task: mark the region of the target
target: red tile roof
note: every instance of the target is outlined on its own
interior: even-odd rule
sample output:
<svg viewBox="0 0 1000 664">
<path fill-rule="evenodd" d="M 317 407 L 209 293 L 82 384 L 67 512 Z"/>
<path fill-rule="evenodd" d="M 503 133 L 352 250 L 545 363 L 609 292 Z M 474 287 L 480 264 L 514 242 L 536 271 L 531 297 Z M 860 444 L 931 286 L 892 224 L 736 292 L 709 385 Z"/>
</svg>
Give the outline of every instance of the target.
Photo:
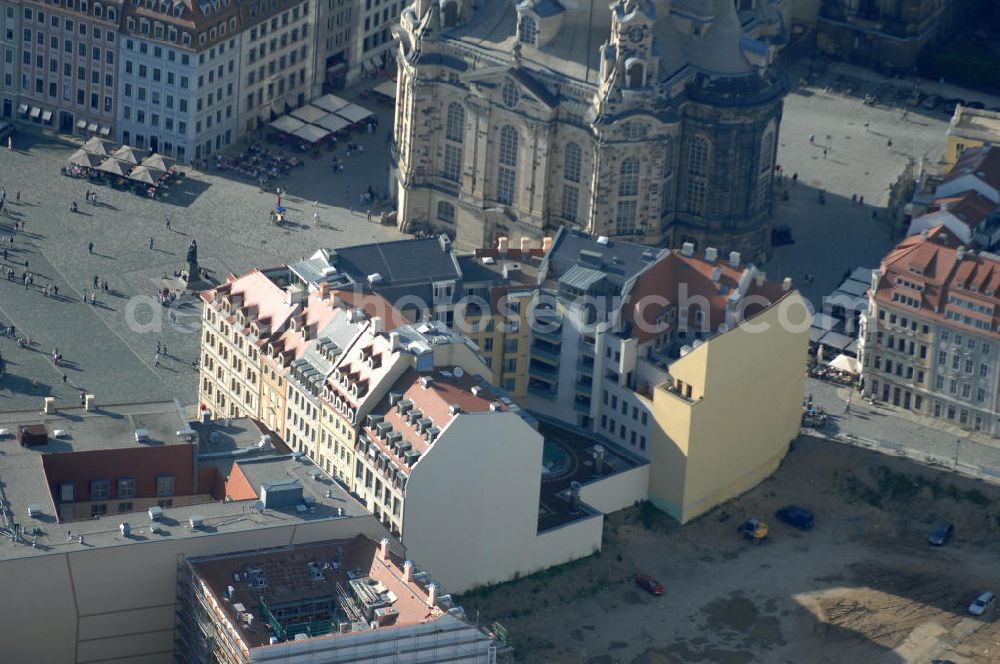
<svg viewBox="0 0 1000 664">
<path fill-rule="evenodd" d="M 934 206 L 929 212 L 943 210 L 949 213 L 973 229 L 999 207 L 994 203 L 974 190 L 968 190 L 954 196 L 938 198 L 933 201 Z"/>
<path fill-rule="evenodd" d="M 1000 149 L 985 144 L 983 147 L 966 150 L 943 181 L 947 183 L 966 176 L 971 175 L 981 180 L 1000 192 Z"/>
<path fill-rule="evenodd" d="M 623 319 L 632 325 L 632 333 L 643 343 L 662 333 L 653 331 L 657 317 L 666 307 L 690 301 L 688 321 L 694 324 L 695 316 L 690 314 L 698 308 L 701 297 L 709 303 L 709 328 L 714 330 L 725 321 L 726 308 L 729 297 L 737 288 L 746 266 L 731 267 L 728 260 L 718 260 L 710 263 L 697 256 L 688 257 L 675 250 L 653 265 L 639 276 L 622 311 Z M 762 285 L 753 280 L 747 289 L 746 295 L 762 297 L 771 304 L 784 296 L 782 284 L 765 280 Z M 746 305 L 742 312 L 744 319 L 754 315 L 765 307 L 761 304 Z M 719 278 L 717 282 L 712 279 L 713 271 L 719 268 Z M 665 306 L 659 298 L 665 298 L 669 303 Z"/>
<path fill-rule="evenodd" d="M 995 334 L 1000 317 L 1000 262 L 988 255 L 979 255 L 958 246 L 954 238 L 939 226 L 932 230 L 926 239 L 916 235 L 905 238 L 881 261 L 882 276 L 873 297 L 876 301 L 894 306 L 911 308 L 920 315 L 942 321 L 948 324 L 965 326 L 982 334 Z"/>
</svg>

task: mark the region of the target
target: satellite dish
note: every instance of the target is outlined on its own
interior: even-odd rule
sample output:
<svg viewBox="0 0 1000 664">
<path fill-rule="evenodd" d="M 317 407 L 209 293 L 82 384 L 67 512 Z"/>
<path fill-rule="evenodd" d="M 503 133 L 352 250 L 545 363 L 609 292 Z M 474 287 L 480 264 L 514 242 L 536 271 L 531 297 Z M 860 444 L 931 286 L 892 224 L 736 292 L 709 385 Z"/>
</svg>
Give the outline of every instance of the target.
<svg viewBox="0 0 1000 664">
<path fill-rule="evenodd" d="M 265 507 L 265 505 L 263 501 L 262 501 L 257 500 L 254 504 L 254 510 L 258 513 L 262 513 Z"/>
<path fill-rule="evenodd" d="M 461 367 L 457 366 L 456 366 L 453 372 L 456 378 L 460 378 L 464 375 L 464 371 Z"/>
</svg>

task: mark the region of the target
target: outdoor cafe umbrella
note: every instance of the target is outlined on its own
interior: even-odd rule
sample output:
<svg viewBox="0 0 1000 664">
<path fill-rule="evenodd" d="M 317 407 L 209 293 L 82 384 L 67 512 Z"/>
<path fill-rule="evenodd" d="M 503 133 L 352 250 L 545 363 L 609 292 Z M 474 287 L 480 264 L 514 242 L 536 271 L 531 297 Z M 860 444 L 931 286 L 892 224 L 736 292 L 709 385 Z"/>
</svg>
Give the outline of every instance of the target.
<svg viewBox="0 0 1000 664">
<path fill-rule="evenodd" d="M 140 163 L 142 160 L 140 153 L 131 147 L 126 145 L 123 145 L 113 152 L 111 156 L 120 161 L 135 165 Z"/>
<path fill-rule="evenodd" d="M 158 169 L 143 165 L 135 167 L 129 175 L 130 179 L 149 184 L 154 184 L 160 180 L 165 174 L 165 172 Z"/>
<path fill-rule="evenodd" d="M 109 155 L 109 151 L 111 150 L 112 144 L 109 142 L 97 137 L 92 137 L 86 141 L 82 147 L 82 150 L 92 154 L 105 157 Z"/>
<path fill-rule="evenodd" d="M 126 177 L 131 167 L 128 165 L 114 158 L 108 158 L 98 166 L 98 170 L 120 176 L 121 177 Z"/>
<path fill-rule="evenodd" d="M 102 159 L 99 155 L 87 152 L 81 149 L 76 151 L 69 159 L 69 164 L 89 168 L 95 168 L 101 163 Z"/>
<path fill-rule="evenodd" d="M 165 172 L 170 170 L 174 165 L 175 162 L 171 159 L 158 154 L 154 154 L 142 160 L 141 165 L 144 166 L 154 168 Z"/>
</svg>

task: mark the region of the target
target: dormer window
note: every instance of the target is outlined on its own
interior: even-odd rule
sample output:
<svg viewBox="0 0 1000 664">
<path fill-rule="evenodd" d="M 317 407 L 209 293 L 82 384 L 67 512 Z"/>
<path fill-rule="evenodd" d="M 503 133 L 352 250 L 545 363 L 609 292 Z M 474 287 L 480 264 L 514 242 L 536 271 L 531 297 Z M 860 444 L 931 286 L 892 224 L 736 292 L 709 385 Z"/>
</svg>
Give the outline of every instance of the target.
<svg viewBox="0 0 1000 664">
<path fill-rule="evenodd" d="M 538 27 L 536 22 L 531 16 L 524 16 L 520 18 L 519 29 L 519 42 L 534 46 L 537 44 L 538 32 Z"/>
</svg>

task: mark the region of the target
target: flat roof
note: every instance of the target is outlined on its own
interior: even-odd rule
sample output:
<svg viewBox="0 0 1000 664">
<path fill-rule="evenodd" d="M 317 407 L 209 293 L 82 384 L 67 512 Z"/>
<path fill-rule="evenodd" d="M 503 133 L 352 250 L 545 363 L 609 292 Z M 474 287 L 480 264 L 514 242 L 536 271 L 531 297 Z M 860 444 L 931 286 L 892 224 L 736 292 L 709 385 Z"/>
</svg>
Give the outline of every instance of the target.
<svg viewBox="0 0 1000 664">
<path fill-rule="evenodd" d="M 200 504 L 164 508 L 159 533 L 151 533 L 151 521 L 146 511 L 112 513 L 110 509 L 117 500 L 110 500 L 108 515 L 97 518 L 59 522 L 51 490 L 43 468 L 42 455 L 77 451 L 122 450 L 170 445 L 191 445 L 175 433 L 188 427 L 176 402 L 167 402 L 103 405 L 89 412 L 81 408 L 65 409 L 44 416 L 36 411 L 0 412 L 0 427 L 8 432 L 0 441 L 0 484 L 2 495 L 13 520 L 25 528 L 21 543 L 0 547 L 0 561 L 80 550 L 123 545 L 172 537 L 193 538 L 331 518 L 368 516 L 370 512 L 324 472 L 314 477 L 319 468 L 307 458 L 269 449 L 248 457 L 228 457 L 215 461 L 201 461 L 201 467 L 215 466 L 225 476 L 236 462 L 250 481 L 255 492 L 260 492 L 260 483 L 298 479 L 303 487 L 303 497 L 308 507 L 269 508 L 259 513 L 254 509 L 255 500 L 229 501 L 213 500 Z M 228 432 L 226 440 L 216 440 L 216 451 L 244 449 L 260 437 L 238 422 L 218 429 Z M 45 423 L 51 440 L 45 445 L 21 447 L 14 436 L 18 425 Z M 141 423 L 149 430 L 151 443 L 135 443 L 134 428 Z M 192 529 L 188 522 L 192 515 L 202 516 L 204 527 Z M 123 536 L 118 525 L 124 521 L 130 524 L 131 536 Z M 67 430 L 67 438 L 51 439 L 52 432 L 57 429 Z M 29 517 L 28 505 L 37 505 L 42 509 L 37 517 Z"/>
<path fill-rule="evenodd" d="M 402 559 L 390 552 L 383 560 L 379 544 L 363 534 L 353 538 L 234 554 L 189 559 L 188 563 L 195 574 L 209 589 L 215 601 L 246 646 L 253 648 L 269 645 L 273 634 L 280 642 L 295 640 L 295 634 L 306 634 L 314 638 L 335 638 L 341 635 L 369 629 L 372 621 L 380 622 L 379 631 L 432 621 L 445 614 L 441 607 L 430 605 L 426 587 L 405 579 Z M 277 632 L 267 620 L 260 618 L 268 611 L 281 629 Z"/>
<path fill-rule="evenodd" d="M 645 460 L 633 454 L 606 438 L 548 418 L 539 417 L 539 431 L 544 437 L 543 467 L 538 514 L 538 533 L 600 513 L 582 502 L 577 513 L 572 511 L 569 499 L 570 485 L 575 481 L 584 486 L 610 476 L 648 464 Z M 602 470 L 599 475 L 595 474 L 595 448 L 601 446 L 604 454 Z"/>
<path fill-rule="evenodd" d="M 982 141 L 996 141 L 1000 136 L 1000 113 L 992 111 L 971 108 L 964 106 L 957 106 L 947 133 L 954 136 L 976 139 Z"/>
</svg>

